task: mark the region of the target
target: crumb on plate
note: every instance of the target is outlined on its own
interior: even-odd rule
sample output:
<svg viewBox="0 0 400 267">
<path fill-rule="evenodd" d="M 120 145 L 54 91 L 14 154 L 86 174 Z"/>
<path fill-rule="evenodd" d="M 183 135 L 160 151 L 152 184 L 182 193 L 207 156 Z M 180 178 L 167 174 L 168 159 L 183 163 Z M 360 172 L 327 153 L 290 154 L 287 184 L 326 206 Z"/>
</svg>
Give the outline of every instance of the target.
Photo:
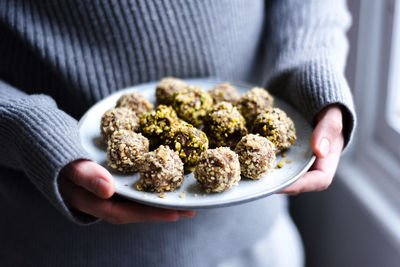
<svg viewBox="0 0 400 267">
<path fill-rule="evenodd" d="M 285 162 L 284 160 L 281 160 L 276 166 L 275 168 L 282 168 L 284 166 Z"/>
</svg>

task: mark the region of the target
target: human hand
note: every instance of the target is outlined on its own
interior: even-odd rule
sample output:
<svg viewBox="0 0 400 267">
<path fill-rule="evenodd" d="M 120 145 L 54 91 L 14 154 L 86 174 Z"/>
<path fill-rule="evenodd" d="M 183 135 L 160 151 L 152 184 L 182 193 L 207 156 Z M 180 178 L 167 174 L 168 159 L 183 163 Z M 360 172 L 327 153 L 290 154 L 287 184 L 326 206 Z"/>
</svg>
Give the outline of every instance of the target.
<svg viewBox="0 0 400 267">
<path fill-rule="evenodd" d="M 123 224 L 139 222 L 173 221 L 177 221 L 180 216 L 189 218 L 194 217 L 196 211 L 179 211 L 152 207 L 129 201 L 125 202 L 110 198 L 114 195 L 114 180 L 111 174 L 103 167 L 91 161 L 85 160 L 78 160 L 65 166 L 60 173 L 58 181 L 59 185 L 59 189 L 64 200 L 69 207 L 94 216 L 113 224 Z"/>
<path fill-rule="evenodd" d="M 337 105 L 331 105 L 321 111 L 317 118 L 318 122 L 313 132 L 311 139 L 312 148 L 317 157 L 314 163 L 308 172 L 307 172 L 297 181 L 279 193 L 285 193 L 291 195 L 296 195 L 300 193 L 312 191 L 321 191 L 327 189 L 331 183 L 337 168 L 344 143 L 344 140 L 342 132 L 343 125 L 342 120 L 342 113 L 340 107 Z"/>
</svg>

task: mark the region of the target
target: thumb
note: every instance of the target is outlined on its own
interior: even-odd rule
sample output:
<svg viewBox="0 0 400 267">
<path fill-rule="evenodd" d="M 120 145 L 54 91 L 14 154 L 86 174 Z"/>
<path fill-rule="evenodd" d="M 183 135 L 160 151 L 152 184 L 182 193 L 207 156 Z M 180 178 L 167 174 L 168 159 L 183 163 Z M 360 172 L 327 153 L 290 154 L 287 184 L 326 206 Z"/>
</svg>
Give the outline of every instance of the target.
<svg viewBox="0 0 400 267">
<path fill-rule="evenodd" d="M 318 158 L 324 158 L 330 153 L 331 147 L 335 140 L 341 136 L 342 132 L 343 125 L 342 118 L 342 113 L 340 107 L 337 105 L 333 105 L 326 108 L 319 114 L 318 118 L 318 122 L 313 132 L 311 139 L 311 144 L 314 152 Z"/>
<path fill-rule="evenodd" d="M 114 193 L 114 180 L 112 176 L 105 168 L 98 164 L 94 162 L 86 160 L 80 160 L 71 163 L 62 169 L 62 174 L 73 183 L 79 186 L 84 188 L 99 197 L 105 199 L 110 198 Z"/>
</svg>

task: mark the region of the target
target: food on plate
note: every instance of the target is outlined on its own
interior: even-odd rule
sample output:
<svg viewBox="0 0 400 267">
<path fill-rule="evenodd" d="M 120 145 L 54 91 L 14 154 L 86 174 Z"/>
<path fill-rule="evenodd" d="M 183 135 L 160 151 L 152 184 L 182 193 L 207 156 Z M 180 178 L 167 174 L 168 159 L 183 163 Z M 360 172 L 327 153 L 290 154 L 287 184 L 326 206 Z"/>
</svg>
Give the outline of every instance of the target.
<svg viewBox="0 0 400 267">
<path fill-rule="evenodd" d="M 205 120 L 205 125 L 204 130 L 208 137 L 211 147 L 221 147 L 225 146 L 229 147 L 234 148 L 241 138 L 247 134 L 247 129 L 245 125 L 246 124 L 245 120 L 238 110 L 231 103 L 227 102 L 220 102 L 214 106 L 208 114 Z"/>
<path fill-rule="evenodd" d="M 142 156 L 148 151 L 149 147 L 149 143 L 148 139 L 139 133 L 134 132 L 129 130 L 118 130 L 113 133 L 108 141 L 107 153 L 107 157 L 108 165 L 112 168 L 125 173 L 137 171 L 142 162 Z"/>
<path fill-rule="evenodd" d="M 184 180 L 184 166 L 182 161 L 175 151 L 171 150 L 169 147 L 161 145 L 154 151 L 146 153 L 143 157 L 142 165 L 139 170 L 140 175 L 140 179 L 136 186 L 138 190 L 142 190 L 146 191 L 155 192 L 174 191 L 176 188 L 180 187 Z"/>
<path fill-rule="evenodd" d="M 124 173 L 140 171 L 140 181 L 136 184 L 138 190 L 162 193 L 166 191 L 173 191 L 183 183 L 185 171 L 194 171 L 194 177 L 206 192 L 223 192 L 238 184 L 242 175 L 257 181 L 273 168 L 277 154 L 286 149 L 297 139 L 293 122 L 280 108 L 273 108 L 274 98 L 263 88 L 255 87 L 248 91 L 241 97 L 236 88 L 228 83 L 219 84 L 207 92 L 196 86 L 188 85 L 185 81 L 171 77 L 165 77 L 156 85 L 156 99 L 160 105 L 153 110 L 153 105 L 139 93 L 135 92 L 122 95 L 117 102 L 116 107 L 103 114 L 101 121 L 101 135 L 107 143 L 107 159 L 109 167 Z M 248 127 L 251 127 L 251 134 L 248 134 Z M 149 147 L 156 150 L 149 153 Z M 197 128 L 203 126 L 203 131 Z M 172 104 L 170 106 L 160 103 Z M 280 168 L 284 165 L 279 163 Z"/>
<path fill-rule="evenodd" d="M 140 120 L 140 125 L 143 133 L 150 141 L 151 146 L 155 147 L 161 144 L 163 139 L 170 130 L 172 125 L 178 122 L 179 119 L 176 113 L 172 107 L 164 105 L 159 105 L 156 109 L 150 112 L 146 112 L 141 115 Z"/>
<path fill-rule="evenodd" d="M 235 151 L 239 156 L 239 160 L 241 169 L 241 173 L 248 178 L 257 180 L 264 176 L 272 167 L 274 163 L 276 158 L 275 153 L 275 145 L 266 138 L 259 135 L 249 134 L 240 140 L 235 149 Z"/>
<path fill-rule="evenodd" d="M 132 93 L 125 94 L 120 97 L 117 101 L 116 107 L 127 107 L 133 110 L 140 118 L 141 113 L 147 112 L 153 109 L 153 104 L 151 103 L 146 99 L 140 93 L 136 92 L 132 92 Z"/>
<path fill-rule="evenodd" d="M 260 114 L 256 118 L 253 125 L 252 130 L 253 133 L 257 133 L 265 137 L 275 145 L 277 154 L 287 149 L 295 142 L 296 138 L 296 134 L 295 127 L 293 122 L 287 115 L 284 111 L 278 108 L 270 108 L 265 110 Z"/>
<path fill-rule="evenodd" d="M 227 147 L 219 147 L 215 149 L 210 149 L 206 151 L 202 154 L 198 163 L 195 168 L 194 172 L 194 176 L 197 181 L 207 193 L 214 192 L 224 192 L 232 187 L 237 185 L 241 178 L 240 173 L 240 165 L 238 155 Z"/>
<path fill-rule="evenodd" d="M 173 97 L 175 93 L 182 89 L 183 89 L 188 85 L 182 80 L 177 78 L 171 77 L 166 77 L 162 79 L 161 79 L 159 83 L 157 84 L 156 89 L 156 94 L 155 92 L 157 102 L 160 104 L 171 105 L 173 101 Z"/>
<path fill-rule="evenodd" d="M 199 87 L 193 86 L 188 86 L 174 93 L 173 103 L 172 105 L 175 110 L 180 118 L 193 125 L 197 127 L 201 126 L 205 117 L 212 106 L 213 102 L 212 98 L 209 93 L 205 91 Z"/>
<path fill-rule="evenodd" d="M 233 104 L 234 105 L 236 105 L 240 98 L 240 95 L 236 87 L 232 86 L 230 83 L 226 82 L 221 84 L 220 84 L 211 89 L 209 92 L 212 97 L 214 101 L 214 103 L 225 102 L 229 102 Z"/>
<path fill-rule="evenodd" d="M 264 89 L 259 87 L 255 87 L 243 94 L 239 101 L 237 105 L 238 110 L 239 110 L 246 120 L 248 126 L 252 125 L 253 122 L 257 116 L 259 114 L 267 108 L 273 107 L 274 100 L 272 96 Z"/>
<path fill-rule="evenodd" d="M 183 121 L 178 122 L 180 123 L 173 124 L 170 130 L 167 134 L 165 140 L 165 144 L 177 152 L 179 156 L 182 160 L 185 165 L 185 170 L 192 170 L 197 163 L 201 154 L 208 149 L 208 138 L 204 132 Z"/>
<path fill-rule="evenodd" d="M 114 108 L 105 112 L 101 119 L 100 132 L 102 137 L 105 142 L 109 139 L 113 132 L 117 130 L 130 130 L 135 131 L 139 130 L 139 119 L 134 111 L 128 108 L 124 107 L 120 107 L 118 108 Z"/>
</svg>

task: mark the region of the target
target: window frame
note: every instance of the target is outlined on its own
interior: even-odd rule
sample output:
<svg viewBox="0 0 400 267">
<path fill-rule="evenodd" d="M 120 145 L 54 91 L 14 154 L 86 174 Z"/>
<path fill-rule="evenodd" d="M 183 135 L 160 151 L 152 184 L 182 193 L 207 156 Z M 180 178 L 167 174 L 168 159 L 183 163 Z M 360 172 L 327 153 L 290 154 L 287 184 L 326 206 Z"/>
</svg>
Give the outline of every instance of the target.
<svg viewBox="0 0 400 267">
<path fill-rule="evenodd" d="M 349 70 L 354 70 L 354 74 L 350 73 L 349 80 L 353 82 L 353 92 L 358 118 L 358 124 L 353 141 L 345 154 L 342 158 L 336 175 L 339 182 L 346 187 L 359 204 L 381 230 L 384 235 L 392 242 L 393 246 L 400 249 L 400 190 L 400 161 L 392 143 L 385 140 L 390 131 L 386 131 L 389 124 L 382 124 L 387 118 L 386 107 L 387 95 L 393 83 L 393 74 L 391 55 L 393 40 L 394 5 L 400 5 L 400 0 L 360 0 L 359 20 L 354 22 L 357 26 L 356 53 L 350 56 L 355 57 L 355 66 Z"/>
<path fill-rule="evenodd" d="M 387 120 L 387 101 L 389 91 L 393 85 L 395 59 L 391 56 L 394 50 L 393 42 L 394 38 L 395 7 L 399 10 L 400 1 L 392 0 L 377 1 L 373 0 L 363 0 L 360 4 L 360 16 L 359 21 L 354 96 L 358 118 L 358 129 L 355 135 L 355 141 L 350 150 L 349 156 L 345 157 L 345 161 L 350 161 L 353 166 L 363 171 L 366 180 L 389 200 L 399 206 L 398 212 L 400 215 L 400 146 L 393 146 L 393 142 L 400 142 L 399 134 L 390 125 Z"/>
<path fill-rule="evenodd" d="M 400 163 L 400 146 L 397 147 L 392 144 L 400 144 L 400 133 L 399 129 L 395 129 L 391 124 L 395 122 L 390 117 L 389 112 L 393 112 L 392 107 L 395 103 L 393 103 L 393 97 L 395 98 L 400 96 L 400 75 L 395 75 L 400 73 L 400 5 L 399 1 L 393 1 L 393 6 L 389 6 L 389 14 L 392 25 L 391 37 L 388 61 L 387 83 L 385 93 L 380 102 L 381 108 L 378 109 L 378 128 L 382 130 L 382 134 L 378 135 L 378 140 L 388 148 L 392 152 Z M 395 104 L 400 105 L 400 102 Z"/>
</svg>

